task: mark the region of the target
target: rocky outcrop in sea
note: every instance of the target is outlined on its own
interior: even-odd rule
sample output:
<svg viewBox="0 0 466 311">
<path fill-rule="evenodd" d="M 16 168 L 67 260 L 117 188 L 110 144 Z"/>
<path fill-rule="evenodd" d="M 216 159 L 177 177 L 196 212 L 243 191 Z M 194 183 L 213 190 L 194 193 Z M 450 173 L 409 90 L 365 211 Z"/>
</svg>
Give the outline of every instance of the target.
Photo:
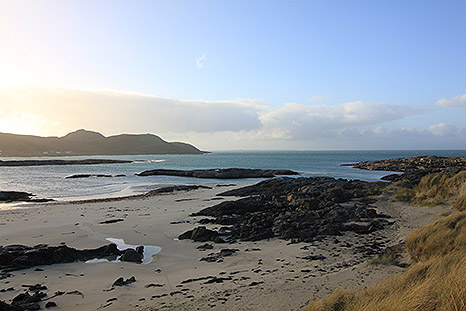
<svg viewBox="0 0 466 311">
<path fill-rule="evenodd" d="M 388 171 L 397 172 L 401 172 L 404 174 L 392 174 L 382 177 L 383 180 L 392 181 L 408 181 L 414 185 L 418 184 L 421 178 L 429 174 L 436 173 L 445 173 L 451 175 L 453 175 L 463 170 L 466 170 L 466 157 L 451 157 L 429 156 L 415 156 L 417 157 L 405 158 L 399 158 L 374 161 L 368 161 L 351 164 L 342 164 L 345 166 L 351 166 L 354 168 L 369 170 Z"/>
<path fill-rule="evenodd" d="M 182 170 L 160 169 L 144 171 L 135 175 L 142 176 L 152 176 L 156 175 L 175 176 L 183 177 L 202 178 L 227 179 L 256 178 L 270 178 L 275 177 L 278 175 L 298 175 L 300 173 L 289 170 L 258 169 L 229 168 L 225 169 L 210 169 L 188 170 Z"/>
</svg>

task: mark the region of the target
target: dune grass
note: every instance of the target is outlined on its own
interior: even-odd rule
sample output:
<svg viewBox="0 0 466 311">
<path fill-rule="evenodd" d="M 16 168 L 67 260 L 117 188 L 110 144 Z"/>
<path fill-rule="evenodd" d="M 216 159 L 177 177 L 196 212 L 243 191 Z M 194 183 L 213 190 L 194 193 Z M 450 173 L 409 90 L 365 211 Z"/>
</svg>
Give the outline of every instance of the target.
<svg viewBox="0 0 466 311">
<path fill-rule="evenodd" d="M 446 217 L 444 217 L 432 224 L 412 232 L 406 240 L 406 247 L 410 257 L 416 261 L 427 260 L 435 256 L 443 256 L 451 252 L 460 251 L 464 252 L 466 258 L 466 211 L 462 212 L 457 212 Z"/>
<path fill-rule="evenodd" d="M 389 186 L 394 189 L 392 197 L 392 200 L 410 202 L 414 204 L 426 206 L 433 206 L 445 203 L 446 204 L 452 202 L 454 207 L 460 210 L 466 210 L 466 171 L 462 171 L 453 176 L 450 176 L 445 173 L 437 173 L 428 175 L 423 177 L 417 186 L 414 187 L 408 183 L 398 182 L 394 183 Z"/>
<path fill-rule="evenodd" d="M 444 256 L 434 257 L 426 261 L 419 262 L 413 265 L 405 272 L 389 280 L 362 290 L 347 290 L 340 287 L 330 295 L 307 306 L 307 311 L 374 311 L 379 310 L 410 311 L 414 310 L 425 311 L 462 311 L 466 310 L 466 258 L 462 252 L 455 252 Z"/>
<path fill-rule="evenodd" d="M 406 311 L 416 310 L 421 311 L 466 311 L 466 170 L 452 177 L 445 174 L 434 174 L 424 177 L 416 188 L 403 188 L 408 190 L 400 193 L 400 197 L 404 197 L 419 204 L 429 205 L 452 200 L 454 205 L 459 211 L 443 217 L 432 224 L 412 232 L 406 240 L 406 248 L 414 263 L 402 273 L 384 282 L 359 290 L 352 290 L 341 288 L 336 289 L 333 293 L 319 300 L 313 302 L 305 309 L 309 311 L 376 311 L 381 310 Z"/>
</svg>

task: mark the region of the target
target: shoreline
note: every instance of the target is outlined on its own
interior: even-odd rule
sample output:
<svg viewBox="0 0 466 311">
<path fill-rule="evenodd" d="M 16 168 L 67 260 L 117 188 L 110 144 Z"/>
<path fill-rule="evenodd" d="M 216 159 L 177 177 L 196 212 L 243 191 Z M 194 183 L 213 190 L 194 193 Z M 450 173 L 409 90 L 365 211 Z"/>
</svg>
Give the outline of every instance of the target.
<svg viewBox="0 0 466 311">
<path fill-rule="evenodd" d="M 377 209 L 392 216 L 396 225 L 378 232 L 362 236 L 354 234 L 326 238 L 320 242 L 291 244 L 287 241 L 274 239 L 255 242 L 238 242 L 231 244 L 215 244 L 212 250 L 201 251 L 195 248 L 205 243 L 187 240 L 175 241 L 178 235 L 192 228 L 200 217 L 188 217 L 191 213 L 232 198 L 216 197 L 218 193 L 246 185 L 226 186 L 213 185 L 212 189 L 199 189 L 191 191 L 117 200 L 89 201 L 76 204 L 69 202 L 57 202 L 38 204 L 24 209 L 0 210 L 2 235 L 0 239 L 0 245 L 16 244 L 35 245 L 41 243 L 57 245 L 63 242 L 72 247 L 81 248 L 97 247 L 106 244 L 105 238 L 121 238 L 128 244 L 161 246 L 161 252 L 154 256 L 152 264 L 142 265 L 126 262 L 88 264 L 82 263 L 62 264 L 39 267 L 44 271 L 37 271 L 33 268 L 13 272 L 14 277 L 0 280 L 0 288 L 14 287 L 15 291 L 0 294 L 0 300 L 9 300 L 22 291 L 21 285 L 41 283 L 48 287 L 49 296 L 56 291 L 81 291 L 85 297 L 70 294 L 54 298 L 59 307 L 69 310 L 96 310 L 105 306 L 110 310 L 153 310 L 177 308 L 182 310 L 214 308 L 222 310 L 252 310 L 263 309 L 272 310 L 297 309 L 306 305 L 308 301 L 332 292 L 337 286 L 362 287 L 382 279 L 402 269 L 394 266 L 367 266 L 368 257 L 362 256 L 355 246 L 385 242 L 387 246 L 398 243 L 411 231 L 428 223 L 446 210 L 441 208 L 413 207 L 401 202 L 389 202 L 386 196 L 380 197 Z M 219 263 L 210 263 L 198 260 L 210 253 L 217 253 L 223 248 L 234 248 L 240 250 Z M 134 275 L 136 279 L 135 283 L 108 291 L 115 280 L 121 276 L 126 279 Z M 100 221 L 117 218 L 124 220 L 114 224 L 99 224 Z M 322 255 L 325 259 L 308 260 L 304 257 Z M 219 225 L 208 225 L 209 228 L 218 229 Z"/>
</svg>

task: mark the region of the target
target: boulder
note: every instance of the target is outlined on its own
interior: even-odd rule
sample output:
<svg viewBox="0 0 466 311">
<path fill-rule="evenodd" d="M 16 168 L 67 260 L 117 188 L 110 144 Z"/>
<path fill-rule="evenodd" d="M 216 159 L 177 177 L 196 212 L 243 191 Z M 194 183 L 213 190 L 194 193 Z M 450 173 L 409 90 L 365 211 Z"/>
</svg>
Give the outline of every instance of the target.
<svg viewBox="0 0 466 311">
<path fill-rule="evenodd" d="M 133 262 L 137 263 L 141 263 L 143 258 L 143 257 L 142 253 L 140 253 L 133 249 L 125 249 L 120 259 L 122 261 Z"/>
</svg>

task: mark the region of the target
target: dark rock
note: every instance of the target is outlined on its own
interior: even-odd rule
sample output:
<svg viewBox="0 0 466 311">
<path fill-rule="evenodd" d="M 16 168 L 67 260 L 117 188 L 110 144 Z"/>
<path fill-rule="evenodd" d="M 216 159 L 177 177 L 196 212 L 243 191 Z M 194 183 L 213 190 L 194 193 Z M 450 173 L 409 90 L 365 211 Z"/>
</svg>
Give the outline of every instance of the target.
<svg viewBox="0 0 466 311">
<path fill-rule="evenodd" d="M 181 240 L 186 239 L 190 239 L 194 241 L 201 242 L 213 241 L 219 236 L 218 232 L 211 230 L 208 229 L 204 226 L 199 226 L 182 234 L 177 237 Z"/>
<path fill-rule="evenodd" d="M 201 245 L 196 248 L 202 251 L 204 251 L 208 249 L 212 249 L 215 247 L 212 245 L 207 243 L 202 245 Z"/>
<path fill-rule="evenodd" d="M 112 224 L 118 222 L 124 221 L 124 219 L 109 219 L 111 220 L 107 220 L 99 222 L 99 224 Z"/>
<path fill-rule="evenodd" d="M 73 175 L 65 177 L 65 179 L 69 179 L 88 178 L 93 177 L 102 178 L 109 178 L 122 177 L 126 177 L 126 175 L 122 174 L 110 175 L 112 174 L 76 174 L 74 175 Z"/>
<path fill-rule="evenodd" d="M 219 283 L 223 283 L 223 282 L 228 280 L 232 280 L 232 277 L 214 277 L 212 278 L 211 278 L 205 282 L 203 283 L 206 284 Z"/>
<path fill-rule="evenodd" d="M 251 282 L 248 286 L 255 286 L 265 283 L 261 281 L 258 282 L 254 281 L 255 282 Z"/>
<path fill-rule="evenodd" d="M 223 249 L 216 253 L 212 253 L 208 254 L 208 256 L 201 258 L 200 261 L 213 262 L 221 262 L 223 261 L 223 257 L 231 256 L 232 255 L 236 252 L 240 250 L 237 249 Z"/>
<path fill-rule="evenodd" d="M 57 307 L 57 304 L 55 303 L 56 302 L 50 301 L 46 303 L 45 308 L 48 308 Z"/>
<path fill-rule="evenodd" d="M 53 246 L 49 246 L 42 244 L 33 247 L 18 245 L 0 246 L 0 270 L 6 270 L 10 271 L 34 267 L 34 266 L 49 265 L 60 263 L 69 263 L 79 261 L 84 261 L 97 258 L 103 258 L 111 256 L 121 255 L 123 253 L 118 250 L 115 244 L 110 244 L 94 249 L 90 249 L 78 250 L 65 245 Z"/>
<path fill-rule="evenodd" d="M 33 196 L 33 194 L 28 193 L 24 192 L 10 191 L 0 191 L 0 202 L 6 202 L 25 201 L 29 201 L 31 196 Z"/>
<path fill-rule="evenodd" d="M 5 302 L 0 300 L 0 311 L 10 311 L 11 309 L 10 305 L 6 303 Z"/>
<path fill-rule="evenodd" d="M 141 263 L 143 258 L 143 255 L 135 250 L 133 249 L 125 249 L 120 259 L 122 261 L 133 262 L 137 263 Z"/>
<path fill-rule="evenodd" d="M 299 258 L 311 261 L 318 260 L 325 260 L 326 258 L 325 256 L 321 255 L 308 255 L 310 256 L 301 257 Z"/>
<path fill-rule="evenodd" d="M 149 283 L 151 284 L 147 284 L 146 283 L 145 288 L 158 287 L 162 287 L 165 285 L 163 284 Z"/>
<path fill-rule="evenodd" d="M 220 256 L 224 257 L 233 255 L 234 253 L 239 251 L 239 249 L 221 249 L 220 252 Z"/>
<path fill-rule="evenodd" d="M 142 256 L 144 252 L 144 246 L 140 245 L 142 246 L 137 246 L 136 249 L 135 249 L 137 253 L 138 253 Z"/>
<path fill-rule="evenodd" d="M 40 310 L 40 307 L 39 302 L 41 302 L 43 298 L 47 296 L 44 292 L 36 291 L 32 296 L 28 293 L 22 293 L 13 298 L 11 305 L 8 307 L 11 309 L 5 309 L 8 310 L 19 311 L 26 310 L 24 311 L 35 310 Z"/>
<path fill-rule="evenodd" d="M 466 169 L 466 157 L 451 157 L 429 156 L 415 156 L 417 157 L 392 159 L 373 161 L 368 161 L 351 164 L 343 164 L 345 165 L 360 169 L 399 172 L 403 172 L 403 174 L 391 174 L 382 178 L 383 180 L 392 181 L 400 181 L 409 182 L 413 185 L 417 185 L 421 178 L 429 174 L 442 172 L 451 175 L 457 174 L 459 172 Z"/>
<path fill-rule="evenodd" d="M 254 241 L 276 237 L 297 242 L 310 242 L 323 235 L 340 235 L 345 231 L 352 231 L 363 234 L 377 230 L 390 224 L 371 207 L 367 196 L 379 195 L 385 184 L 381 182 L 372 183 L 354 180 L 351 181 L 326 177 L 300 178 L 291 178 L 284 177 L 264 181 L 254 185 L 221 193 L 226 196 L 245 196 L 235 201 L 226 201 L 204 209 L 190 216 L 209 216 L 214 218 L 208 222 L 230 226 L 221 228 L 217 234 L 227 241 L 241 240 L 246 241 Z M 344 225 L 349 222 L 369 224 L 367 226 L 356 226 Z M 185 233 L 183 238 L 192 238 L 189 233 Z"/>
<path fill-rule="evenodd" d="M 125 286 L 130 284 L 136 282 L 136 280 L 134 276 L 131 277 L 125 280 L 124 279 L 123 277 L 119 277 L 117 280 L 116 279 L 112 285 L 113 286 Z"/>
<path fill-rule="evenodd" d="M 147 195 L 150 195 L 148 196 L 166 193 L 170 193 L 178 191 L 190 191 L 200 189 L 212 189 L 211 187 L 202 185 L 177 185 L 173 186 L 169 186 L 149 191 Z"/>
<path fill-rule="evenodd" d="M 142 172 L 135 175 L 142 176 L 148 176 L 159 175 L 176 176 L 183 177 L 202 178 L 227 179 L 257 178 L 269 178 L 274 177 L 277 175 L 299 175 L 299 173 L 293 171 L 287 170 L 248 169 L 236 168 L 228 168 L 226 169 L 214 169 L 192 170 L 174 170 L 164 169 L 150 170 Z"/>
<path fill-rule="evenodd" d="M 28 288 L 29 292 L 30 291 L 47 290 L 48 289 L 47 286 L 41 284 L 29 285 L 23 284 L 22 287 L 24 287 Z"/>
</svg>

